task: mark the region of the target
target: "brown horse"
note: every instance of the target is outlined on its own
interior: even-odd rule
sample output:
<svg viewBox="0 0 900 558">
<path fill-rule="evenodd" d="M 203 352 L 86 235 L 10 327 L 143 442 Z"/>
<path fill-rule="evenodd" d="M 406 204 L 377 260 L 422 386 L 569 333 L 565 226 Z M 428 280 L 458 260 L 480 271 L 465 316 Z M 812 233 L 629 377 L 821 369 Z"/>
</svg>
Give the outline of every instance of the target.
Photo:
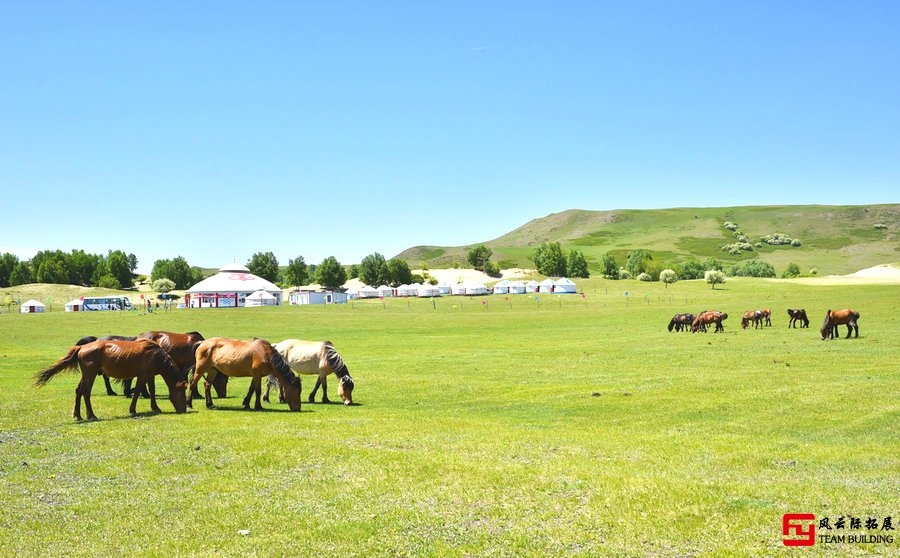
<svg viewBox="0 0 900 558">
<path fill-rule="evenodd" d="M 743 315 L 741 322 L 741 327 L 746 330 L 749 326 L 749 323 L 752 321 L 754 325 L 754 329 L 762 327 L 762 323 L 764 316 L 763 311 L 759 310 L 755 310 L 751 311 L 746 311 Z"/>
<path fill-rule="evenodd" d="M 838 325 L 847 325 L 848 331 L 846 338 L 850 338 L 852 333 L 855 331 L 855 337 L 858 338 L 858 326 L 857 322 L 860 316 L 860 313 L 850 309 L 837 310 L 835 311 L 828 309 L 825 319 L 820 330 L 823 341 L 827 338 L 835 338 L 839 336 Z"/>
<path fill-rule="evenodd" d="M 186 383 L 179 375 L 178 369 L 163 349 L 152 341 L 144 339 L 133 341 L 100 340 L 72 347 L 66 355 L 55 364 L 39 372 L 36 376 L 35 387 L 40 387 L 48 383 L 53 376 L 65 370 L 81 369 L 81 379 L 76 389 L 75 405 L 73 415 L 78 421 L 82 420 L 80 405 L 83 396 L 88 420 L 96 420 L 91 403 L 91 388 L 96 377 L 101 371 L 110 377 L 121 380 L 137 378 L 138 384 L 132 396 L 132 401 L 129 410 L 132 415 L 136 415 L 136 405 L 142 388 L 146 385 L 150 385 L 151 409 L 155 412 L 160 412 L 155 397 L 155 389 L 152 381 L 155 374 L 161 373 L 169 388 L 169 398 L 178 414 L 186 411 L 185 392 Z"/>
<path fill-rule="evenodd" d="M 204 337 L 198 332 L 176 333 L 161 331 L 151 331 L 137 335 L 138 339 L 147 338 L 159 344 L 168 354 L 182 373 L 186 381 L 190 379 L 189 372 L 195 367 L 195 350 Z M 227 393 L 228 376 L 221 374 L 216 376 L 212 384 L 218 398 L 224 398 Z M 191 396 L 199 397 L 199 393 L 194 385 Z M 130 381 L 125 382 L 126 390 L 130 385 Z"/>
<path fill-rule="evenodd" d="M 728 318 L 728 314 L 717 311 L 707 311 L 705 310 L 697 315 L 691 325 L 691 332 L 695 334 L 698 330 L 702 330 L 705 334 L 707 325 L 715 323 L 715 333 L 724 332 L 724 326 L 722 325 L 722 321 Z"/>
<path fill-rule="evenodd" d="M 674 330 L 679 332 L 682 331 L 687 331 L 691 325 L 695 317 L 695 314 L 686 313 L 684 314 L 676 314 L 670 321 L 668 325 L 668 331 L 671 332 Z"/>
<path fill-rule="evenodd" d="M 75 345 L 79 346 L 99 340 L 127 340 L 134 341 L 135 337 L 118 336 L 114 335 L 110 335 L 100 338 L 93 336 L 87 336 L 76 341 Z M 108 396 L 116 396 L 117 394 L 112 388 L 109 378 L 101 372 L 100 374 L 103 378 Z M 130 397 L 130 379 L 127 382 L 125 395 Z"/>
<path fill-rule="evenodd" d="M 806 313 L 805 309 L 788 309 L 787 312 L 790 318 L 789 324 L 789 328 L 793 326 L 794 328 L 798 327 L 795 325 L 799 322 L 801 328 L 809 328 L 809 320 Z"/>
<path fill-rule="evenodd" d="M 260 339 L 246 341 L 224 338 L 213 338 L 200 342 L 195 351 L 196 364 L 191 386 L 195 386 L 201 377 L 206 374 L 205 390 L 206 404 L 208 408 L 215 409 L 210 394 L 210 383 L 214 381 L 218 373 L 234 377 L 252 377 L 250 389 L 243 402 L 244 408 L 249 409 L 252 394 L 256 394 L 255 409 L 261 410 L 261 379 L 273 373 L 285 389 L 285 398 L 291 411 L 300 411 L 301 404 L 300 399 L 301 382 L 275 348 L 267 341 Z M 192 396 L 189 396 L 187 404 L 190 408 Z"/>
<path fill-rule="evenodd" d="M 765 326 L 771 326 L 771 310 L 768 308 L 763 308 L 760 310 L 762 314 L 765 319 Z"/>
</svg>

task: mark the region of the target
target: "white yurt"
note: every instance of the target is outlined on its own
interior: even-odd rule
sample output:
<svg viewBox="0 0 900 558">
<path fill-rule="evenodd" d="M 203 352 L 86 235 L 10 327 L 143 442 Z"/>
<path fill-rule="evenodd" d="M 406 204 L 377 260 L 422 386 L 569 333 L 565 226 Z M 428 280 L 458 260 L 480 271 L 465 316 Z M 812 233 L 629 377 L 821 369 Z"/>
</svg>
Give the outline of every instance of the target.
<svg viewBox="0 0 900 558">
<path fill-rule="evenodd" d="M 34 299 L 31 299 L 21 304 L 20 309 L 20 313 L 40 313 L 45 312 L 45 305 L 39 301 Z"/>
<path fill-rule="evenodd" d="M 507 280 L 502 280 L 492 286 L 492 294 L 509 294 L 510 291 L 509 286 L 510 282 Z"/>
<path fill-rule="evenodd" d="M 555 282 L 553 279 L 548 278 L 543 281 L 539 283 L 538 290 L 535 292 L 544 293 L 550 293 L 554 292 Z"/>
<path fill-rule="evenodd" d="M 526 284 L 521 281 L 511 281 L 508 286 L 509 294 L 525 294 L 526 290 Z"/>
<path fill-rule="evenodd" d="M 296 290 L 289 293 L 288 300 L 291 305 L 335 304 L 345 304 L 349 301 L 347 293 L 331 291 L 318 291 Z"/>
<path fill-rule="evenodd" d="M 419 287 L 417 294 L 418 297 L 425 298 L 437 297 L 441 296 L 440 289 L 435 285 L 423 285 Z"/>
<path fill-rule="evenodd" d="M 379 298 L 379 291 L 372 287 L 367 286 L 363 286 L 358 289 L 357 293 L 357 297 L 361 299 L 366 298 Z"/>
<path fill-rule="evenodd" d="M 539 287 L 539 283 L 535 280 L 531 280 L 525 284 L 525 292 L 528 293 L 533 293 L 537 292 Z"/>
<path fill-rule="evenodd" d="M 222 267 L 218 273 L 199 282 L 188 289 L 185 295 L 185 303 L 188 308 L 206 308 L 239 307 L 245 306 L 247 296 L 258 291 L 265 291 L 275 297 L 276 301 L 275 305 L 281 305 L 283 293 L 281 288 L 265 279 L 259 277 L 251 273 L 247 267 L 237 263 L 231 263 Z"/>
<path fill-rule="evenodd" d="M 264 290 L 260 290 L 246 296 L 244 306 L 249 307 L 272 306 L 277 305 L 278 302 L 275 296 Z"/>
<path fill-rule="evenodd" d="M 554 293 L 561 294 L 574 294 L 577 292 L 576 285 L 574 282 L 567 278 L 561 278 L 554 283 Z"/>
<path fill-rule="evenodd" d="M 379 287 L 378 286 L 377 290 L 379 294 L 379 297 L 384 298 L 394 297 L 394 290 L 391 286 L 383 285 Z"/>
<path fill-rule="evenodd" d="M 489 290 L 483 283 L 477 282 L 470 283 L 465 283 L 465 294 L 468 296 L 474 296 L 485 295 L 489 294 Z"/>
<path fill-rule="evenodd" d="M 73 300 L 65 304 L 65 312 L 78 312 L 84 310 L 83 306 L 84 302 L 80 299 L 73 299 Z"/>
<path fill-rule="evenodd" d="M 410 285 L 400 285 L 397 289 L 397 296 L 402 297 L 417 296 L 418 290 L 419 285 L 415 283 Z"/>
<path fill-rule="evenodd" d="M 445 282 L 440 282 L 437 286 L 439 290 L 441 295 L 450 295 L 452 290 L 452 288 L 450 284 Z"/>
<path fill-rule="evenodd" d="M 454 295 L 466 295 L 465 284 L 461 283 L 457 283 L 451 287 L 451 294 Z"/>
</svg>

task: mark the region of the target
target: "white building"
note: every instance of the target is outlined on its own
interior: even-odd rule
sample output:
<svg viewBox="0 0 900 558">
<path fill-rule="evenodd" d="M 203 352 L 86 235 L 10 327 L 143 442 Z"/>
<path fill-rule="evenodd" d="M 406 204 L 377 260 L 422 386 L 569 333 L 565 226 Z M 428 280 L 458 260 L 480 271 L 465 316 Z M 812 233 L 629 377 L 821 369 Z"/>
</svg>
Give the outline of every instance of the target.
<svg viewBox="0 0 900 558">
<path fill-rule="evenodd" d="M 394 297 L 394 289 L 386 285 L 383 285 L 379 287 L 378 286 L 377 290 L 379 294 L 379 297 L 384 298 Z"/>
<path fill-rule="evenodd" d="M 245 297 L 245 306 L 249 307 L 272 306 L 277 305 L 278 302 L 275 296 L 264 290 L 259 290 Z"/>
<path fill-rule="evenodd" d="M 370 298 L 379 298 L 379 291 L 372 287 L 366 286 L 362 286 L 357 290 L 356 297 L 361 299 Z"/>
<path fill-rule="evenodd" d="M 452 290 L 452 288 L 450 284 L 445 282 L 440 282 L 437 286 L 439 290 L 441 295 L 450 295 Z"/>
<path fill-rule="evenodd" d="M 454 295 L 466 295 L 465 284 L 461 283 L 457 283 L 451 287 L 451 294 Z"/>
<path fill-rule="evenodd" d="M 554 293 L 563 294 L 576 294 L 577 292 L 576 284 L 568 278 L 561 278 L 554 283 Z"/>
<path fill-rule="evenodd" d="M 508 286 L 509 294 L 526 294 L 526 284 L 521 281 L 511 281 Z"/>
<path fill-rule="evenodd" d="M 73 299 L 73 300 L 65 304 L 65 312 L 76 312 L 83 311 L 83 301 L 80 299 Z"/>
<path fill-rule="evenodd" d="M 417 292 L 417 296 L 422 298 L 426 298 L 437 297 L 441 296 L 440 289 L 435 285 L 423 285 L 419 287 Z"/>
<path fill-rule="evenodd" d="M 20 309 L 20 313 L 41 313 L 45 312 L 45 305 L 39 301 L 34 299 L 31 299 L 21 304 Z"/>
<path fill-rule="evenodd" d="M 539 283 L 539 286 L 536 292 L 543 293 L 550 293 L 554 292 L 555 282 L 553 279 L 547 278 Z"/>
<path fill-rule="evenodd" d="M 492 286 L 492 294 L 510 294 L 510 287 L 509 289 L 510 282 L 507 280 L 502 280 Z"/>
<path fill-rule="evenodd" d="M 282 289 L 270 282 L 251 273 L 247 267 L 237 263 L 230 263 L 220 269 L 218 273 L 196 284 L 187 290 L 185 296 L 185 303 L 188 308 L 207 308 L 240 307 L 245 306 L 247 296 L 258 291 L 265 291 L 275 297 L 277 306 L 281 304 L 283 295 Z"/>
<path fill-rule="evenodd" d="M 525 292 L 528 293 L 533 293 L 538 292 L 539 284 L 536 280 L 532 280 L 525 284 Z"/>
<path fill-rule="evenodd" d="M 490 292 L 488 288 L 482 283 L 476 282 L 471 283 L 465 283 L 465 295 L 470 296 L 475 296 L 486 295 Z"/>
<path fill-rule="evenodd" d="M 292 291 L 289 295 L 289 304 L 294 305 L 323 304 L 345 304 L 349 301 L 346 293 L 331 291 Z"/>
</svg>

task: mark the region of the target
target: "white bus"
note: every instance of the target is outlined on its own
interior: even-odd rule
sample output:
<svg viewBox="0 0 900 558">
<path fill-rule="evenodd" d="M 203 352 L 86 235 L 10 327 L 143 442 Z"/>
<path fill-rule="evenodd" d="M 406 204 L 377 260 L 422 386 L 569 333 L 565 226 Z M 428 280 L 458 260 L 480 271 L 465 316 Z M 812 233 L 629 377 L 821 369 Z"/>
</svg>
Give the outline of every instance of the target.
<svg viewBox="0 0 900 558">
<path fill-rule="evenodd" d="M 132 310 L 132 304 L 129 298 L 125 296 L 108 296 L 104 297 L 83 297 L 83 311 L 89 311 L 118 310 Z"/>
</svg>

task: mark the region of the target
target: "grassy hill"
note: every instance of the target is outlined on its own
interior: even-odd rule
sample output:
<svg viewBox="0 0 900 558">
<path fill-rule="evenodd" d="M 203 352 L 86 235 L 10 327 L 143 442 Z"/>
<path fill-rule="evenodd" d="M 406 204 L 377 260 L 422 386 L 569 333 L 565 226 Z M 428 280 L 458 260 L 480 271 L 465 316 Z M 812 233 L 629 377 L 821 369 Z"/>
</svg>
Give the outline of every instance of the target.
<svg viewBox="0 0 900 558">
<path fill-rule="evenodd" d="M 594 272 L 602 255 L 610 251 L 622 265 L 629 250 L 641 248 L 649 250 L 655 259 L 675 263 L 694 258 L 703 259 L 714 257 L 730 263 L 757 257 L 772 264 L 779 273 L 791 262 L 797 263 L 804 272 L 814 267 L 822 274 L 844 274 L 877 264 L 900 261 L 900 204 L 863 206 L 761 206 L 597 211 L 569 210 L 533 220 L 501 237 L 484 242 L 494 253 L 493 259 L 505 267 L 528 267 L 533 265 L 530 258 L 536 246 L 545 241 L 559 241 L 565 249 L 577 248 L 583 251 Z M 465 264 L 468 247 L 415 246 L 397 255 L 416 265 L 426 264 L 433 268 L 448 267 L 455 262 Z M 763 236 L 781 233 L 801 241 L 800 247 L 766 245 L 735 257 L 720 249 L 722 245 L 736 242 L 733 232 L 722 225 L 727 221 L 734 222 L 753 244 Z M 875 228 L 875 224 L 885 224 L 887 229 Z"/>
</svg>

